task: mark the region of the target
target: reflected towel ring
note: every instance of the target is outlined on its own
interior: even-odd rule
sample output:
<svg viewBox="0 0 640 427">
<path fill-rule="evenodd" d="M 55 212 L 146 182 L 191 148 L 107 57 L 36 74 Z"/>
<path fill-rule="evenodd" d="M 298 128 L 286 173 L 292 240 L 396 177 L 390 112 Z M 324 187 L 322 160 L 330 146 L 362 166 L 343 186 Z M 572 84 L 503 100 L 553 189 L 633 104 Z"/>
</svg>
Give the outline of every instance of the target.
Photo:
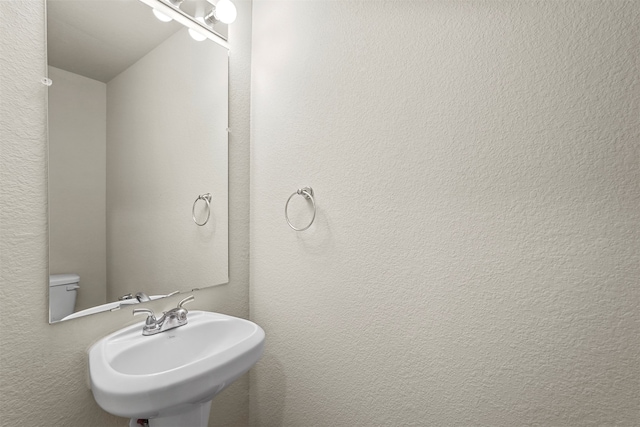
<svg viewBox="0 0 640 427">
<path fill-rule="evenodd" d="M 287 223 L 293 230 L 298 231 L 303 231 L 309 228 L 313 224 L 316 214 L 316 206 L 313 189 L 310 187 L 303 187 L 305 188 L 299 189 L 290 196 L 287 201 L 285 207 L 285 218 Z M 311 200 L 313 207 L 313 215 L 308 225 L 302 228 L 296 228 L 291 222 L 288 215 L 288 207 L 290 200 L 296 195 L 300 195 L 304 196 L 307 200 Z"/>
<path fill-rule="evenodd" d="M 210 204 L 212 197 L 210 193 L 206 193 L 206 194 L 199 195 L 195 201 L 194 201 L 192 209 L 192 218 L 196 225 L 200 226 L 204 226 L 208 221 L 210 217 L 210 211 L 211 209 Z M 203 223 L 199 223 L 197 220 L 195 216 L 195 209 L 196 205 L 199 200 L 204 200 L 206 204 L 207 216 Z"/>
</svg>

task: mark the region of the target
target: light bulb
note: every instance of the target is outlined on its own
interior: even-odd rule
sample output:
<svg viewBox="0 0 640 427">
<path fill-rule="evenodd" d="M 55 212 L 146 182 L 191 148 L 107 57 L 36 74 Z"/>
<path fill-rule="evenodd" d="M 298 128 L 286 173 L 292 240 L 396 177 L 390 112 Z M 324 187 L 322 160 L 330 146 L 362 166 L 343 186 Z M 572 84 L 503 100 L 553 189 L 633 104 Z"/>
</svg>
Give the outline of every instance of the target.
<svg viewBox="0 0 640 427">
<path fill-rule="evenodd" d="M 236 20 L 237 14 L 237 10 L 234 4 L 229 0 L 219 0 L 215 6 L 215 15 L 216 19 L 226 24 L 230 24 Z"/>
<path fill-rule="evenodd" d="M 198 32 L 193 29 L 189 28 L 188 31 L 189 35 L 195 40 L 198 41 L 202 41 L 206 40 L 207 37 Z"/>
<path fill-rule="evenodd" d="M 161 12 L 155 9 L 152 9 L 152 11 L 155 17 L 159 20 L 163 22 L 168 22 L 172 21 L 172 18 Z"/>
</svg>

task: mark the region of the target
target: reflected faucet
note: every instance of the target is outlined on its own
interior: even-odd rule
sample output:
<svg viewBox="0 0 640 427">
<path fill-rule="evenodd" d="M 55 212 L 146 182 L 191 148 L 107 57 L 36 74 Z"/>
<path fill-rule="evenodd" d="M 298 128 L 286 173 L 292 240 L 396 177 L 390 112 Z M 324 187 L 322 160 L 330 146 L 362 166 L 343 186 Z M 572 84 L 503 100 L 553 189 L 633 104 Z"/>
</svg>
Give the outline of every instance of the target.
<svg viewBox="0 0 640 427">
<path fill-rule="evenodd" d="M 119 301 L 129 300 L 134 298 L 132 294 L 130 293 L 123 295 L 119 297 L 118 298 Z"/>
<path fill-rule="evenodd" d="M 135 298 L 140 302 L 144 302 L 151 301 L 151 300 L 148 295 L 143 292 L 138 292 L 135 294 Z"/>
</svg>

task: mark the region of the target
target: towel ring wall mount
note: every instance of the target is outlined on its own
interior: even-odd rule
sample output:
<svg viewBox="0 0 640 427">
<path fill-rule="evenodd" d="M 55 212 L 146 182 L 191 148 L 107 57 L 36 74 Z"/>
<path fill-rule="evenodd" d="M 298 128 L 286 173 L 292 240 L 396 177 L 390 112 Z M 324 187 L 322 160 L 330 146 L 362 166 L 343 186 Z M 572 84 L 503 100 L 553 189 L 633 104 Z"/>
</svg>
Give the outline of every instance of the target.
<svg viewBox="0 0 640 427">
<path fill-rule="evenodd" d="M 285 218 L 287 223 L 293 230 L 298 231 L 303 231 L 308 229 L 313 223 L 315 219 L 316 213 L 316 206 L 313 189 L 310 187 L 303 187 L 290 195 L 285 205 Z M 288 211 L 288 207 L 291 200 L 295 195 L 302 195 L 305 199 L 310 200 L 313 206 L 313 215 L 308 225 L 304 227 L 300 228 L 294 226 L 291 222 L 289 218 Z"/>
<path fill-rule="evenodd" d="M 212 199 L 211 193 L 205 193 L 207 194 L 202 194 L 197 197 L 193 204 L 192 211 L 192 218 L 196 225 L 200 226 L 204 226 L 208 222 L 210 218 L 211 208 L 210 204 Z M 199 200 L 205 201 L 206 205 L 207 216 L 203 223 L 199 223 L 196 218 L 195 211 L 196 205 Z"/>
</svg>

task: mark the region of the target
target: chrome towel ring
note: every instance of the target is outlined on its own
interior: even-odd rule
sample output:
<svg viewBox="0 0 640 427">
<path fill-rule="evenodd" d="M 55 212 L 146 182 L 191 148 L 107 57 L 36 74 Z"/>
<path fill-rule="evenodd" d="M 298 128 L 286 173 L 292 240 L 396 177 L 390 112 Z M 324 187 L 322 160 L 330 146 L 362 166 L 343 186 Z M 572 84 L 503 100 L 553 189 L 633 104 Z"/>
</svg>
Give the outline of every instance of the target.
<svg viewBox="0 0 640 427">
<path fill-rule="evenodd" d="M 287 201 L 285 207 L 285 218 L 287 223 L 293 230 L 298 231 L 303 231 L 309 228 L 313 224 L 316 214 L 316 206 L 313 189 L 310 187 L 303 187 L 305 188 L 299 189 L 290 196 Z M 288 206 L 291 199 L 296 195 L 301 195 L 312 202 L 313 208 L 313 215 L 309 224 L 302 228 L 298 228 L 293 225 L 290 220 L 288 214 Z"/>
<path fill-rule="evenodd" d="M 210 211 L 211 209 L 210 204 L 212 197 L 210 193 L 206 193 L 206 194 L 199 195 L 195 201 L 194 201 L 192 209 L 192 218 L 196 225 L 200 226 L 204 226 L 208 221 L 210 217 Z M 207 217 L 206 218 L 203 223 L 199 223 L 196 218 L 195 213 L 195 209 L 196 205 L 199 200 L 204 200 L 206 204 Z"/>
</svg>

